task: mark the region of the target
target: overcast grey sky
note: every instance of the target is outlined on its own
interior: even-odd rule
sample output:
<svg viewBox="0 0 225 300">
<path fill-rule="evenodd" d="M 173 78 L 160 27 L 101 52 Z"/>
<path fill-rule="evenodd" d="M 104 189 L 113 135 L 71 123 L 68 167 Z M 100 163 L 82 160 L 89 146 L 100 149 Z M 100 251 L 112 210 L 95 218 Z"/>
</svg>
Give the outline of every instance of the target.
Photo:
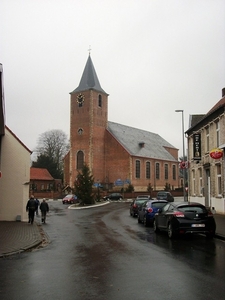
<svg viewBox="0 0 225 300">
<path fill-rule="evenodd" d="M 109 95 L 109 120 L 115 122 L 157 133 L 173 145 L 182 151 L 182 113 L 175 113 L 176 109 L 184 109 L 185 130 L 188 129 L 189 114 L 206 113 L 221 97 L 221 91 L 225 84 L 225 0 L 67 0 L 0 0 L 0 61 L 3 65 L 6 109 L 6 124 L 31 151 L 36 147 L 39 134 L 52 129 L 61 129 L 69 136 L 70 114 L 70 94 L 78 85 L 88 57 L 88 49 L 91 44 L 91 55 L 101 86 Z"/>
</svg>

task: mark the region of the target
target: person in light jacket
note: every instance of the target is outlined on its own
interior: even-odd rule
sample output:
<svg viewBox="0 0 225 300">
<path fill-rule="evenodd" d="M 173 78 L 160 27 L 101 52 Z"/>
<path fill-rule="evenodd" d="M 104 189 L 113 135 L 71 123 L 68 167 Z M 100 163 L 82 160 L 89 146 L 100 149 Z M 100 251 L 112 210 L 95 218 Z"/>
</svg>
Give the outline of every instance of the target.
<svg viewBox="0 0 225 300">
<path fill-rule="evenodd" d="M 45 199 L 44 197 L 43 200 L 40 205 L 41 215 L 42 219 L 42 223 L 45 223 L 46 221 L 46 215 L 48 211 L 49 213 L 49 208 L 48 204 Z"/>
</svg>

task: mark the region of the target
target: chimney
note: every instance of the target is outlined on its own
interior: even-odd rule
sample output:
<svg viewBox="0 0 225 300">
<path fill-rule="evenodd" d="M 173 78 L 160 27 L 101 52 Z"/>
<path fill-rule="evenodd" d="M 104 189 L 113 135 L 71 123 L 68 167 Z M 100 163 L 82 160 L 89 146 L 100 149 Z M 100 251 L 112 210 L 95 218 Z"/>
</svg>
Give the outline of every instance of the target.
<svg viewBox="0 0 225 300">
<path fill-rule="evenodd" d="M 222 91 L 222 99 L 225 95 L 225 88 L 223 88 Z"/>
<path fill-rule="evenodd" d="M 142 149 L 144 147 L 145 143 L 143 142 L 139 142 L 139 145 Z"/>
</svg>

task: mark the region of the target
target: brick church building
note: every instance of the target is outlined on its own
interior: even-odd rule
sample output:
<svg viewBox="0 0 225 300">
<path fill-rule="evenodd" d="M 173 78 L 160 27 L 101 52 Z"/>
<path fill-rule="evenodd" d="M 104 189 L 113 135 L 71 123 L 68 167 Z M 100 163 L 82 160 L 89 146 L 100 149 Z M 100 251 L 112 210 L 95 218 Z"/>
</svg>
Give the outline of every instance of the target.
<svg viewBox="0 0 225 300">
<path fill-rule="evenodd" d="M 77 88 L 70 93 L 70 150 L 64 160 L 64 184 L 73 187 L 77 175 L 77 171 L 81 169 L 84 162 L 88 165 L 93 175 L 96 184 L 100 184 L 107 190 L 118 189 L 130 183 L 134 186 L 135 191 L 146 191 L 149 183 L 155 191 L 164 189 L 166 184 L 170 186 L 171 190 L 179 187 L 178 150 L 160 136 L 158 134 L 108 121 L 108 95 L 101 86 L 96 73 L 90 54 L 89 54 L 80 82 Z"/>
</svg>

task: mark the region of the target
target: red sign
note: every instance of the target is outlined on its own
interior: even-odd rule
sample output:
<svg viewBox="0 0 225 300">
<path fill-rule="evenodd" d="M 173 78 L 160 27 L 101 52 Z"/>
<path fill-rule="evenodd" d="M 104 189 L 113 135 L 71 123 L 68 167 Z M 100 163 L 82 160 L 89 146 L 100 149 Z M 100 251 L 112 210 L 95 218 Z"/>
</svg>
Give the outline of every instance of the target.
<svg viewBox="0 0 225 300">
<path fill-rule="evenodd" d="M 220 159 L 223 155 L 223 150 L 218 148 L 214 148 L 216 149 L 212 149 L 210 152 L 210 157 L 214 159 Z"/>
<path fill-rule="evenodd" d="M 181 161 L 179 164 L 180 169 L 188 169 L 189 167 L 189 162 L 187 161 Z"/>
</svg>

